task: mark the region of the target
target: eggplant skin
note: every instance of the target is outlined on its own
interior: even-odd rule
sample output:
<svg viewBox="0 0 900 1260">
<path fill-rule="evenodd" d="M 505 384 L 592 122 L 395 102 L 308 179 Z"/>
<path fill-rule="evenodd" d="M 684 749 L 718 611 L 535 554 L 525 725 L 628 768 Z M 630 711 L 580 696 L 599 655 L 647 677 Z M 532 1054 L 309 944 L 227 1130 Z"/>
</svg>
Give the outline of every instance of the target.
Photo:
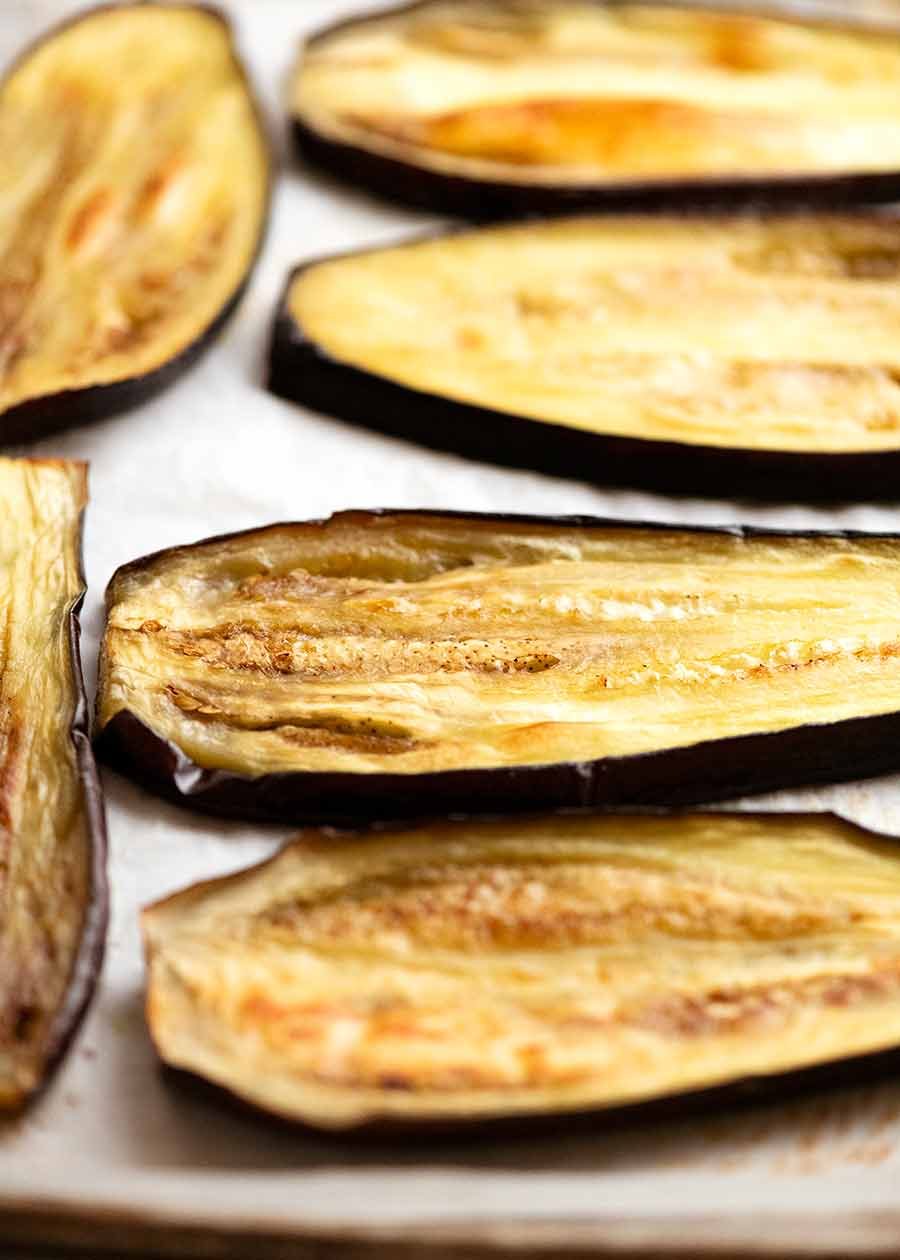
<svg viewBox="0 0 900 1260">
<path fill-rule="evenodd" d="M 900 977 L 896 924 L 900 853 L 896 841 L 827 814 L 562 814 L 518 818 L 460 819 L 359 832 L 307 831 L 259 866 L 180 891 L 143 911 L 149 1031 L 164 1065 L 283 1120 L 330 1132 L 406 1134 L 587 1123 L 597 1127 L 843 1083 L 897 1069 L 900 1034 L 895 996 Z"/>
<path fill-rule="evenodd" d="M 0 605 L 6 604 L 7 660 L 0 651 L 0 828 L 7 882 L 0 904 L 0 1111 L 17 1111 L 31 1101 L 50 1080 L 88 1009 L 103 963 L 109 907 L 106 822 L 102 790 L 90 740 L 90 716 L 81 663 L 79 615 L 85 591 L 81 553 L 82 519 L 87 497 L 87 466 L 73 461 L 0 459 L 0 498 L 6 523 L 0 557 L 9 585 Z M 51 577 L 31 583 L 26 574 L 34 564 Z M 55 704 L 52 709 L 29 713 L 28 703 Z M 33 802 L 37 783 L 47 799 Z"/>
<path fill-rule="evenodd" d="M 386 201 L 425 212 L 453 215 L 474 223 L 540 215 L 575 213 L 595 209 L 619 212 L 646 213 L 667 210 L 737 209 L 749 204 L 781 209 L 800 207 L 843 208 L 879 202 L 890 203 L 900 198 L 900 173 L 798 178 L 771 178 L 763 184 L 747 179 L 693 181 L 690 185 L 661 182 L 591 188 L 545 187 L 509 181 L 493 184 L 465 176 L 434 171 L 322 135 L 313 126 L 296 117 L 291 119 L 290 132 L 295 153 L 309 166 L 342 181 L 355 184 Z"/>
<path fill-rule="evenodd" d="M 10 183 L 28 186 L 23 174 L 44 141 L 52 178 L 33 205 L 23 198 L 0 245 L 10 285 L 1 295 L 10 312 L 0 376 L 0 443 L 7 445 L 36 440 L 63 429 L 106 418 L 152 398 L 178 379 L 210 346 L 241 301 L 263 242 L 270 198 L 270 152 L 263 119 L 224 14 L 208 5 L 108 3 L 84 10 L 46 33 L 18 57 L 0 81 L 0 134 L 30 137 L 28 151 L 10 141 L 5 165 Z M 183 107 L 186 123 L 164 117 L 157 131 L 128 92 L 141 93 L 141 76 L 121 77 L 115 99 L 91 103 L 92 75 L 106 77 L 108 60 L 125 61 L 150 42 L 158 48 L 154 81 L 146 86 Z M 217 187 L 212 144 L 189 119 L 198 103 L 186 95 L 206 87 L 235 148 L 231 159 L 241 165 L 242 184 L 229 177 Z M 116 111 L 135 111 L 129 162 L 113 153 L 109 175 L 93 161 L 94 149 L 81 145 L 79 129 L 101 135 Z M 57 236 L 55 267 L 70 266 L 69 320 L 58 319 L 60 279 L 52 300 L 42 297 L 41 254 Z M 64 199 L 67 183 L 77 178 L 88 190 L 77 205 Z M 191 197 L 206 197 L 201 228 L 191 229 Z M 82 310 L 94 320 L 81 343 L 72 325 Z M 52 88 L 37 94 L 33 80 L 45 72 Z M 170 82 L 163 72 L 171 44 Z M 59 150 L 63 132 L 69 152 Z"/>
<path fill-rule="evenodd" d="M 869 210 L 839 215 L 706 215 L 578 217 L 442 233 L 387 246 L 312 260 L 291 271 L 278 306 L 270 339 L 268 387 L 282 397 L 354 424 L 470 458 L 606 485 L 634 486 L 667 493 L 796 501 L 897 499 L 900 495 L 900 417 L 891 334 L 892 271 L 900 248 L 900 223 L 892 215 Z M 772 322 L 774 309 L 789 331 L 779 342 L 747 349 L 750 328 Z M 722 332 L 724 302 L 746 311 L 740 327 Z M 861 358 L 855 319 L 865 319 L 876 344 Z M 692 315 L 678 320 L 680 301 L 690 302 Z M 609 253 L 619 239 L 622 257 Z"/>
<path fill-rule="evenodd" d="M 384 510 L 341 513 L 327 521 L 277 525 L 165 551 L 124 566 L 110 582 L 97 705 L 97 752 L 104 761 L 158 794 L 203 812 L 274 822 L 349 822 L 451 813 L 527 812 L 544 808 L 691 805 L 776 789 L 867 777 L 898 769 L 900 705 L 892 702 L 896 654 L 890 617 L 900 536 L 646 526 L 587 517 L 536 517 Z M 548 558 L 600 557 L 590 574 L 562 567 L 528 570 L 545 552 Z M 858 611 L 867 599 L 883 611 L 870 618 Z M 443 608 L 439 638 L 426 622 Z M 391 628 L 404 607 L 401 641 Z M 520 556 L 506 569 L 502 556 Z"/>
<path fill-rule="evenodd" d="M 373 128 L 362 106 L 355 117 L 317 100 L 315 86 L 303 85 L 310 68 L 321 75 L 332 48 L 336 48 L 335 66 L 340 69 L 342 55 L 357 74 L 378 74 L 381 54 L 388 79 L 393 69 L 384 34 L 405 28 L 411 44 L 455 36 L 461 47 L 449 49 L 450 78 L 454 79 L 453 61 L 476 70 L 515 59 L 502 50 L 476 52 L 463 46 L 467 38 L 492 40 L 514 35 L 517 25 L 550 17 L 555 10 L 589 13 L 592 5 L 563 2 L 508 5 L 419 0 L 324 27 L 308 38 L 295 69 L 289 110 L 292 139 L 298 156 L 312 166 L 385 199 L 432 212 L 450 213 L 475 221 L 592 209 L 640 212 L 665 208 L 732 208 L 749 204 L 834 207 L 895 199 L 900 191 L 900 170 L 880 169 L 870 159 L 861 170 L 836 168 L 829 160 L 826 171 L 801 170 L 787 161 L 769 171 L 705 170 L 701 147 L 696 169 L 680 174 L 655 174 L 641 152 L 636 171 L 616 173 L 618 125 L 610 135 L 612 166 L 571 170 L 560 163 L 506 155 L 502 119 L 489 123 L 482 138 L 489 142 L 486 151 L 442 150 L 442 142 L 415 138 L 410 128 L 429 118 L 464 133 L 465 109 L 440 111 L 433 84 L 427 84 L 419 109 L 404 118 L 402 91 L 389 92 Z M 617 12 L 672 14 L 676 36 L 679 16 L 728 24 L 711 41 L 726 44 L 724 70 L 737 72 L 737 99 L 742 99 L 748 66 L 726 63 L 729 52 L 738 59 L 763 51 L 770 18 L 783 29 L 850 35 L 879 35 L 892 50 L 900 33 L 897 23 L 805 19 L 774 6 L 760 6 L 754 14 L 735 15 L 712 3 L 680 5 L 674 0 L 649 5 L 597 0 L 595 8 Z M 659 99 L 648 99 L 644 138 L 647 155 L 655 145 L 668 157 L 667 134 L 679 142 L 704 125 L 703 119 L 666 117 L 666 105 L 678 106 L 678 95 L 668 102 L 664 89 Z M 564 87 L 557 100 L 552 92 L 524 99 L 521 116 L 513 125 L 528 141 L 550 144 L 540 112 L 570 100 L 573 91 Z M 731 129 L 741 131 L 741 118 L 711 140 L 707 151 L 728 150 Z M 485 100 L 504 107 L 503 81 Z M 381 127 L 396 115 L 401 125 L 399 132 Z M 444 66 L 437 62 L 431 76 L 436 81 Z M 360 39 L 362 52 L 353 53 L 353 39 Z M 514 114 L 520 99 L 511 94 L 510 103 Z M 349 38 L 350 50 L 341 51 L 341 42 Z M 481 103 L 472 96 L 472 113 Z"/>
</svg>

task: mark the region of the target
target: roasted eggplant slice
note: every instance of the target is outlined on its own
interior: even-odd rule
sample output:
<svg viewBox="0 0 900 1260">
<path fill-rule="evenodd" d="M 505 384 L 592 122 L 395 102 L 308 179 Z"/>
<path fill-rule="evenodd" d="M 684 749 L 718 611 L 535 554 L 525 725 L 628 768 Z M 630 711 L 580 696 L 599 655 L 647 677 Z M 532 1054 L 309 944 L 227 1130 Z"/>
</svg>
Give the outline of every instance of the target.
<svg viewBox="0 0 900 1260">
<path fill-rule="evenodd" d="M 795 784 L 845 779 L 900 768 L 900 536 L 768 533 L 637 525 L 584 518 L 517 517 L 425 512 L 345 512 L 323 521 L 269 527 L 159 553 L 118 570 L 109 590 L 97 711 L 102 755 L 154 789 L 199 808 L 282 821 L 322 820 L 616 803 L 692 803 Z"/>
<path fill-rule="evenodd" d="M 88 710 L 81 673 L 78 612 L 85 591 L 81 574 L 80 521 L 87 497 L 86 466 L 77 463 L 0 459 L 0 760 L 0 1110 L 18 1108 L 41 1086 L 74 1032 L 90 998 L 102 959 L 107 913 L 105 824 L 100 789 L 88 734 Z"/>
<path fill-rule="evenodd" d="M 329 27 L 310 40 L 296 68 L 289 99 L 296 143 L 307 160 L 393 199 L 476 217 L 587 206 L 766 199 L 830 202 L 894 197 L 900 189 L 900 30 L 896 24 L 869 28 L 686 6 L 588 0 L 430 0 Z"/>
<path fill-rule="evenodd" d="M 189 5 L 142 3 L 95 8 L 52 32 L 22 56 L 0 84 L 0 178 L 5 206 L 0 221 L 0 444 L 21 441 L 130 406 L 172 381 L 197 355 L 236 305 L 259 247 L 268 209 L 268 156 L 259 118 L 225 20 L 214 11 Z"/>
<path fill-rule="evenodd" d="M 292 274 L 276 319 L 270 358 L 270 386 L 276 393 L 355 423 L 475 457 L 598 482 L 719 496 L 726 493 L 797 499 L 900 497 L 900 219 L 859 213 L 840 217 L 595 217 L 486 228 L 308 263 Z"/>
<path fill-rule="evenodd" d="M 866 1076 L 900 1059 L 900 845 L 828 815 L 701 814 L 690 816 L 556 816 L 524 820 L 459 821 L 366 836 L 307 833 L 259 867 L 185 890 L 143 912 L 148 969 L 147 1019 L 163 1061 L 201 1076 L 262 1109 L 321 1128 L 479 1122 L 492 1118 L 600 1111 L 710 1090 L 719 1101 L 738 1081 L 758 1094 L 834 1074 Z"/>
</svg>

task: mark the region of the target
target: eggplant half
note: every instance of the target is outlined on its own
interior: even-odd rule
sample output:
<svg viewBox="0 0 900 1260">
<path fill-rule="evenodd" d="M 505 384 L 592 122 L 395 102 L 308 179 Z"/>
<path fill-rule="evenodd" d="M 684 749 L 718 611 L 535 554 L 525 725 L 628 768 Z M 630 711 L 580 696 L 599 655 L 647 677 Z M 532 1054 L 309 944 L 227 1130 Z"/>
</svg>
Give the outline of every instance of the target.
<svg viewBox="0 0 900 1260">
<path fill-rule="evenodd" d="M 447 822 L 372 835 L 307 832 L 261 866 L 188 889 L 145 910 L 143 924 L 148 969 L 147 1020 L 159 1054 L 167 1065 L 199 1076 L 262 1109 L 319 1128 L 453 1126 L 519 1117 L 614 1111 L 673 1099 L 723 1102 L 730 1093 L 794 1092 L 798 1085 L 863 1076 L 900 1064 L 900 845 L 829 815 L 700 814 L 683 816 L 606 815 Z"/>
<path fill-rule="evenodd" d="M 298 61 L 289 93 L 295 143 L 307 161 L 392 199 L 475 218 L 602 205 L 608 207 L 757 200 L 825 203 L 894 198 L 900 190 L 900 27 L 725 11 L 710 5 L 647 4 L 613 0 L 429 0 L 331 26 L 311 38 Z"/>
<path fill-rule="evenodd" d="M 356 511 L 315 522 L 276 525 L 159 553 L 119 569 L 108 590 L 97 712 L 100 753 L 107 761 L 158 792 L 203 810 L 278 821 L 358 819 L 610 804 L 689 804 L 799 784 L 861 777 L 900 768 L 900 536 L 783 533 L 637 525 L 591 518 L 511 517 L 457 513 Z"/>
<path fill-rule="evenodd" d="M 226 20 L 212 10 L 191 5 L 140 3 L 105 6 L 86 12 L 53 31 L 22 55 L 0 83 L 0 182 L 5 206 L 0 221 L 0 444 L 24 441 L 134 405 L 169 383 L 194 360 L 236 305 L 259 249 L 268 211 L 269 157 L 261 123 Z"/>
<path fill-rule="evenodd" d="M 0 459 L 0 775 L 0 1110 L 18 1109 L 38 1090 L 67 1046 L 91 997 L 102 959 L 107 916 L 106 845 L 102 798 L 89 737 L 89 715 L 80 663 L 78 613 L 85 590 L 81 573 L 81 516 L 87 500 L 86 467 L 80 463 Z"/>
<path fill-rule="evenodd" d="M 488 461 L 593 481 L 704 495 L 740 494 L 760 498 L 900 498 L 900 220 L 881 213 L 836 216 L 599 216 L 490 227 L 309 262 L 291 275 L 276 318 L 270 353 L 270 389 L 283 396 L 354 423 Z"/>
</svg>

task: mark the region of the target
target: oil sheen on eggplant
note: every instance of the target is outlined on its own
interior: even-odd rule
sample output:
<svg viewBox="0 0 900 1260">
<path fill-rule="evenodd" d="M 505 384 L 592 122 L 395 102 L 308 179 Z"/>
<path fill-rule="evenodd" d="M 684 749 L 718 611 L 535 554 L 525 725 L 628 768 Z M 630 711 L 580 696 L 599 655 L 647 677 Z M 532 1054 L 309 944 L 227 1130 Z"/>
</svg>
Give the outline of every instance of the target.
<svg viewBox="0 0 900 1260">
<path fill-rule="evenodd" d="M 896 840 L 875 835 L 829 815 L 556 816 L 523 820 L 469 820 L 359 836 L 308 832 L 261 866 L 184 891 L 144 911 L 149 1029 L 164 1062 L 208 1079 L 258 1107 L 313 1126 L 338 1129 L 382 1122 L 468 1121 L 613 1108 L 726 1085 L 748 1077 L 767 1079 L 900 1046 L 900 849 Z"/>
<path fill-rule="evenodd" d="M 86 468 L 78 463 L 0 459 L 0 754 L 0 1067 L 0 1110 L 17 1108 L 37 1090 L 73 1033 L 91 995 L 101 961 L 106 921 L 105 838 L 101 796 L 87 731 L 87 711 L 78 652 L 78 612 L 84 589 L 80 568 L 80 519 L 87 499 Z"/>
<path fill-rule="evenodd" d="M 301 266 L 288 285 L 272 344 L 271 381 L 275 391 L 340 416 L 432 445 L 602 482 L 622 479 L 652 486 L 661 478 L 719 495 L 733 485 L 762 496 L 788 483 L 796 498 L 815 497 L 830 489 L 865 498 L 875 489 L 900 489 L 900 220 L 858 213 L 840 216 L 586 217 L 483 229 L 331 258 Z M 704 461 L 717 459 L 714 476 Z"/>
<path fill-rule="evenodd" d="M 777 17 L 671 4 L 591 3 L 584 0 L 430 0 L 337 25 L 312 37 L 296 66 L 289 100 L 297 141 L 305 155 L 386 195 L 472 213 L 566 204 L 650 188 L 670 193 L 760 187 L 775 195 L 780 182 L 809 197 L 821 191 L 862 191 L 871 176 L 894 181 L 900 168 L 900 36 L 896 24 L 867 29 Z"/>
<path fill-rule="evenodd" d="M 340 513 L 327 521 L 275 526 L 160 553 L 120 569 L 108 589 L 97 719 L 102 754 L 128 773 L 197 806 L 292 819 L 488 808 L 633 802 L 693 802 L 786 784 L 869 774 L 900 765 L 900 642 L 900 538 L 875 535 L 773 535 L 558 518 L 362 511 Z"/>
<path fill-rule="evenodd" d="M 55 30 L 23 54 L 0 84 L 0 180 L 5 210 L 0 220 L 0 442 L 20 441 L 128 406 L 167 383 L 199 350 L 234 306 L 249 273 L 263 233 L 268 201 L 268 155 L 259 119 L 225 19 L 213 11 L 192 5 L 118 4 L 89 11 Z"/>
</svg>

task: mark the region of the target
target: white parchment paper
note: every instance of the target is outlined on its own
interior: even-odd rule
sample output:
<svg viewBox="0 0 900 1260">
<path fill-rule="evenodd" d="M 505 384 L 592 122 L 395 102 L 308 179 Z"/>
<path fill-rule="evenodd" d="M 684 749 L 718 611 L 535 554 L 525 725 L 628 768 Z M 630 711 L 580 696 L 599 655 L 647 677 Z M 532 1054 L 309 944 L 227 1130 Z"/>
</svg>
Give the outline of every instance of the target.
<svg viewBox="0 0 900 1260">
<path fill-rule="evenodd" d="M 821 1213 L 822 1225 L 810 1244 L 835 1243 L 834 1216 L 894 1209 L 900 1161 L 900 1087 L 886 1084 L 774 1108 L 637 1132 L 552 1139 L 416 1148 L 360 1148 L 283 1132 L 173 1091 L 161 1079 L 143 1026 L 138 907 L 195 879 L 225 873 L 269 854 L 289 832 L 203 820 L 152 799 L 112 774 L 105 774 L 111 842 L 112 920 L 106 965 L 92 1013 L 50 1091 L 24 1119 L 0 1131 L 0 1214 L 23 1201 L 128 1208 L 174 1221 L 247 1222 L 301 1233 L 309 1224 L 348 1227 L 482 1220 L 585 1220 L 633 1216 L 652 1243 L 652 1221 L 667 1215 L 718 1217 L 718 1236 L 754 1236 L 755 1223 Z M 859 505 L 835 511 L 668 499 L 630 492 L 605 493 L 581 484 L 487 467 L 354 429 L 269 396 L 262 387 L 263 359 L 275 303 L 290 265 L 318 254 L 392 240 L 436 221 L 379 204 L 288 164 L 280 172 L 267 246 L 243 305 L 219 342 L 189 375 L 157 401 L 103 423 L 66 433 L 31 450 L 91 460 L 91 500 L 87 521 L 86 564 L 90 591 L 85 609 L 83 649 L 89 684 L 93 686 L 103 589 L 116 565 L 156 548 L 275 520 L 319 516 L 347 506 L 422 506 L 467 509 L 594 513 L 686 522 L 751 522 L 766 525 L 900 529 L 900 511 Z M 327 0 L 248 0 L 226 4 L 281 144 L 280 94 L 299 35 L 352 7 Z M 870 825 L 900 834 L 900 777 L 765 799 L 773 807 L 829 807 Z M 0 58 L 5 59 L 74 4 L 0 0 Z"/>
</svg>

